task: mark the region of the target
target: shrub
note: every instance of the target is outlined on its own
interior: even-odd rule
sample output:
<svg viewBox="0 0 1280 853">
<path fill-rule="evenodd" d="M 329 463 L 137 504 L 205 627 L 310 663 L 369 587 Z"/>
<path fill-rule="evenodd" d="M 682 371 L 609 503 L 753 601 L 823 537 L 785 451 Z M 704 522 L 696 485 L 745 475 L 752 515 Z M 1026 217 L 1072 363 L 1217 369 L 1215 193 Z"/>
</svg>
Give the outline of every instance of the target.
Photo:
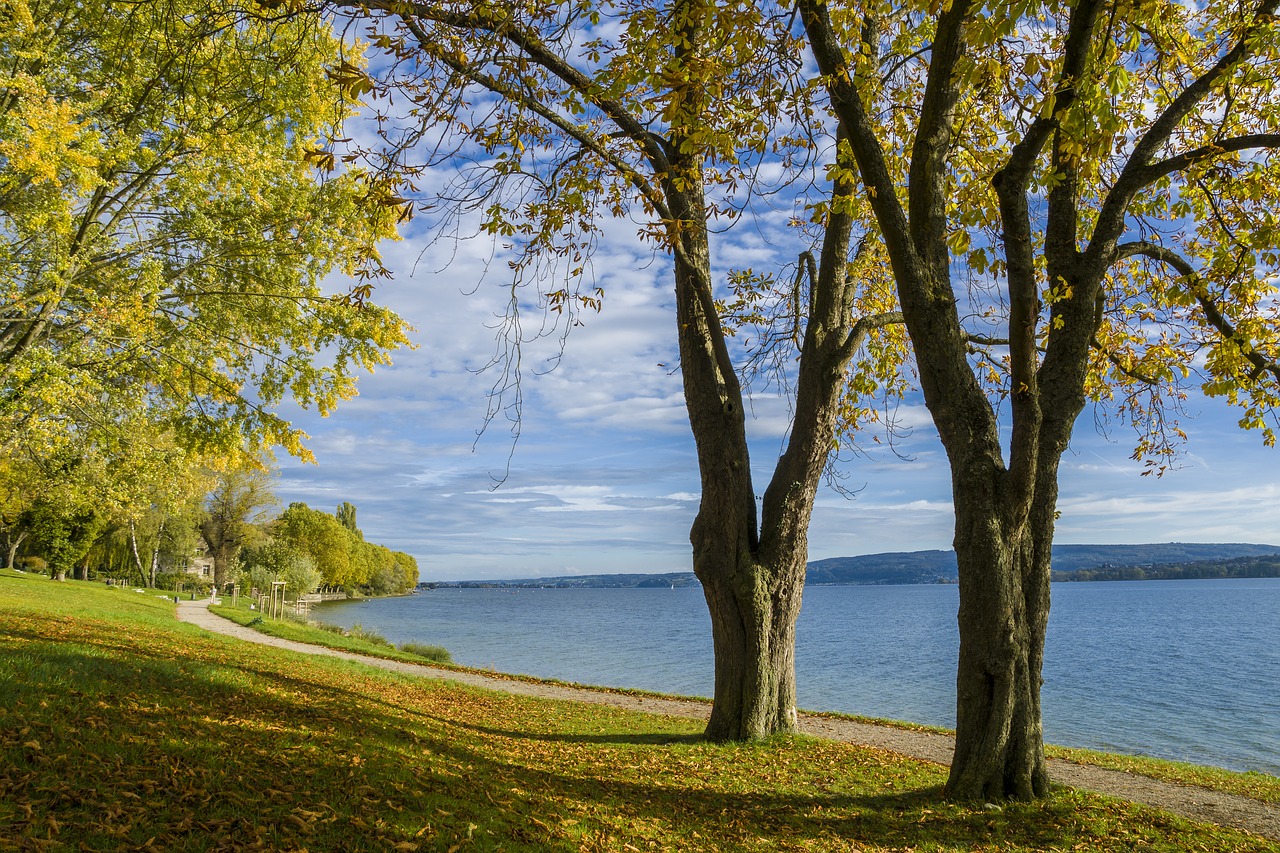
<svg viewBox="0 0 1280 853">
<path fill-rule="evenodd" d="M 17 560 L 17 564 L 29 572 L 38 572 L 42 573 L 48 570 L 48 564 L 43 558 L 36 556 L 25 556 Z"/>
<path fill-rule="evenodd" d="M 430 645 L 413 642 L 406 642 L 399 645 L 401 651 L 438 663 L 452 663 L 451 655 L 448 650 L 440 646 Z"/>
<path fill-rule="evenodd" d="M 384 637 L 377 633 L 366 629 L 357 622 L 347 631 L 346 636 L 364 641 L 374 645 L 383 646 L 389 648 L 395 648 L 395 646 Z"/>
<path fill-rule="evenodd" d="M 208 594 L 212 587 L 212 581 L 184 571 L 176 571 L 172 572 L 159 572 L 156 577 L 156 589 L 175 590 L 178 584 L 182 584 L 183 594 L 193 593 L 203 596 Z"/>
</svg>

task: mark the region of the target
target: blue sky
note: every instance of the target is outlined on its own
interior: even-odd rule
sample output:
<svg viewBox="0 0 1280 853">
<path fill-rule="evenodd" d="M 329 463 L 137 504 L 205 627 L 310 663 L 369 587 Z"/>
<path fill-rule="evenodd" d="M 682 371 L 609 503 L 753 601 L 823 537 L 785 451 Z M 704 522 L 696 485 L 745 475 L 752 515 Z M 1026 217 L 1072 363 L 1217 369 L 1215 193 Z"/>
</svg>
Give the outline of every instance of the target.
<svg viewBox="0 0 1280 853">
<path fill-rule="evenodd" d="M 688 571 L 691 567 L 687 531 L 697 509 L 697 466 L 677 373 L 669 266 L 642 246 L 630 223 L 613 223 L 595 258 L 595 275 L 606 293 L 604 310 L 573 331 L 553 371 L 559 345 L 553 336 L 525 347 L 522 436 L 514 448 L 505 423 L 499 419 L 478 439 L 494 374 L 474 372 L 494 354 L 494 322 L 505 300 L 504 261 L 485 240 L 430 246 L 414 224 L 405 240 L 385 246 L 385 257 L 397 277 L 379 286 L 375 300 L 396 310 L 416 327 L 417 350 L 396 353 L 394 365 L 360 379 L 360 394 L 323 419 L 310 412 L 285 412 L 309 433 L 316 466 L 282 458 L 279 497 L 332 512 L 340 501 L 353 502 L 366 538 L 416 556 L 425 580 L 531 577 L 590 573 Z M 1103 435 L 1087 409 L 1063 465 L 1059 543 L 1246 542 L 1280 543 L 1280 488 L 1276 452 L 1263 447 L 1259 435 L 1238 431 L 1233 414 L 1219 402 L 1191 400 L 1184 425 L 1191 437 L 1181 468 L 1160 478 L 1140 476 L 1142 467 L 1129 459 L 1133 433 L 1123 424 Z M 842 468 L 846 486 L 859 490 L 853 500 L 824 487 L 810 532 L 810 559 L 950 547 L 952 521 L 947 462 L 919 399 L 906 401 L 899 415 L 913 429 L 898 451 L 850 460 Z M 752 397 L 752 462 L 758 490 L 763 491 L 789 421 L 787 402 L 769 391 Z M 786 262 L 796 249 L 756 228 L 744 227 L 717 238 L 716 262 L 724 267 Z"/>
</svg>

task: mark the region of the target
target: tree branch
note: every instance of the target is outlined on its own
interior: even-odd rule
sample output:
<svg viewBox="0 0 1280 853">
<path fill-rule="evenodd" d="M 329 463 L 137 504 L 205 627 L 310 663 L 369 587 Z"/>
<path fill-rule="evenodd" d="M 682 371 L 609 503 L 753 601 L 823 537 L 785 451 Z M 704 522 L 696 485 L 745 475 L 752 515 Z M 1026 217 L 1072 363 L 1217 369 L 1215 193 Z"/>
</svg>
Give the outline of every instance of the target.
<svg viewBox="0 0 1280 853">
<path fill-rule="evenodd" d="M 663 198 L 643 176 L 580 127 L 556 113 L 539 100 L 527 97 L 488 74 L 441 53 L 438 58 L 456 72 L 470 79 L 511 102 L 528 109 L 606 162 L 635 187 L 664 219 L 669 219 L 670 215 Z M 414 20 L 405 20 L 406 25 L 425 50 L 429 49 L 431 38 Z M 639 143 L 627 130 L 622 129 L 623 136 Z"/>
<path fill-rule="evenodd" d="M 928 261 L 935 271 L 946 270 L 949 253 L 945 238 L 948 229 L 949 157 L 954 141 L 954 111 L 961 92 L 955 73 L 956 65 L 965 53 L 964 25 L 972 4 L 971 0 L 953 0 L 937 18 L 927 79 L 920 106 L 920 113 L 911 154 L 907 188 L 910 231 L 917 253 Z M 931 281 L 935 287 L 949 286 L 949 282 Z"/>
<path fill-rule="evenodd" d="M 1151 386 L 1156 386 L 1160 384 L 1158 380 L 1137 370 L 1121 361 L 1109 348 L 1105 347 L 1095 334 L 1091 342 L 1092 347 L 1099 352 L 1114 366 L 1123 374 Z"/>
<path fill-rule="evenodd" d="M 1161 178 L 1187 169 L 1203 161 L 1218 157 L 1223 154 L 1260 149 L 1280 149 L 1280 133 L 1258 133 L 1221 140 L 1175 155 L 1141 170 L 1136 180 L 1141 180 L 1143 187 L 1151 185 Z"/>
<path fill-rule="evenodd" d="M 1165 107 L 1138 141 L 1127 163 L 1103 202 L 1098 214 L 1094 234 L 1086 253 L 1097 268 L 1109 267 L 1116 259 L 1113 248 L 1123 233 L 1128 206 L 1137 193 L 1162 175 L 1153 164 L 1158 151 L 1168 143 L 1179 124 L 1200 105 L 1218 83 L 1239 63 L 1251 55 L 1251 46 L 1276 13 L 1280 0 L 1261 0 L 1255 11 L 1253 21 L 1240 35 L 1235 44 L 1212 66 L 1191 83 Z M 1176 157 L 1170 160 L 1182 162 Z"/>
<path fill-rule="evenodd" d="M 863 344 L 872 330 L 905 323 L 905 319 L 902 311 L 890 311 L 864 316 L 856 321 L 851 328 L 841 349 L 841 358 L 845 362 L 852 358 Z"/>
<path fill-rule="evenodd" d="M 807 36 L 820 71 L 826 79 L 833 108 L 846 133 L 871 205 L 875 213 L 900 282 L 905 281 L 903 265 L 911 267 L 912 276 L 919 279 L 922 265 L 915 246 L 908 238 L 910 232 L 907 214 L 898 200 L 896 186 L 875 128 L 865 109 L 854 81 L 854 73 L 834 31 L 825 0 L 798 0 L 797 5 L 801 13 Z"/>
<path fill-rule="evenodd" d="M 431 4 L 394 0 L 335 0 L 335 5 L 360 12 L 374 10 L 396 16 L 407 23 L 411 18 L 422 18 L 459 30 L 489 32 L 522 50 L 535 63 L 581 94 L 640 146 L 656 171 L 665 171 L 668 166 L 668 155 L 664 141 L 651 132 L 618 100 L 604 96 L 601 88 L 593 80 L 548 47 L 536 33 L 529 29 L 517 26 L 510 20 L 501 20 L 494 15 L 495 10 L 505 8 L 502 4 L 493 6 L 482 12 L 473 6 L 470 14 L 461 14 Z"/>
<path fill-rule="evenodd" d="M 1195 298 L 1208 322 L 1224 339 L 1233 343 L 1239 350 L 1241 354 L 1254 368 L 1249 378 L 1255 381 L 1264 373 L 1269 373 L 1280 381 L 1280 363 L 1259 353 L 1250 340 L 1238 330 L 1209 293 L 1196 269 L 1185 257 L 1166 247 L 1146 241 L 1132 241 L 1116 248 L 1120 258 L 1143 256 L 1172 267 L 1187 282 L 1189 290 Z"/>
</svg>

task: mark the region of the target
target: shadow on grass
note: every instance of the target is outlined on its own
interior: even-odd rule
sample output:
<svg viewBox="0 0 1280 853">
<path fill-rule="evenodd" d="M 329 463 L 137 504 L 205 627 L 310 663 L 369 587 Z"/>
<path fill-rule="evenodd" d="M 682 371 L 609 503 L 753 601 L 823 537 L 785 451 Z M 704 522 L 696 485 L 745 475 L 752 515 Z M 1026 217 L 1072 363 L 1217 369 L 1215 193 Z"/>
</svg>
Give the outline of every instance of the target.
<svg viewBox="0 0 1280 853">
<path fill-rule="evenodd" d="M 550 743 L 610 745 L 638 745 L 661 746 L 701 743 L 705 741 L 701 734 L 675 734 L 668 732 L 643 732 L 639 733 L 619 732 L 586 733 L 576 732 L 538 732 L 511 730 L 471 723 L 445 720 L 437 717 L 438 722 L 454 724 L 483 735 L 520 740 Z"/>
<path fill-rule="evenodd" d="M 571 721 L 571 708 L 529 716 L 537 701 L 407 680 L 368 678 L 359 670 L 316 660 L 301 668 L 293 657 L 183 632 L 105 633 L 86 622 L 73 642 L 50 640 L 31 620 L 5 621 L 0 613 L 0 672 L 10 693 L 0 720 L 0 835 L 96 849 L 153 846 L 199 850 L 244 849 L 380 850 L 408 843 L 429 851 L 461 844 L 480 849 L 563 851 L 658 844 L 685 850 L 832 849 L 851 846 L 968 848 L 996 844 L 1041 849 L 1092 841 L 1108 816 L 1080 808 L 1079 798 L 1007 807 L 994 812 L 944 802 L 939 784 L 919 781 L 914 766 L 866 760 L 854 747 L 823 746 L 832 762 L 812 761 L 805 746 L 716 747 L 673 732 L 575 731 L 603 712 L 596 708 Z M 1181 849 L 1157 839 L 1144 849 Z M 1113 850 L 1131 849 L 1135 836 Z"/>
</svg>

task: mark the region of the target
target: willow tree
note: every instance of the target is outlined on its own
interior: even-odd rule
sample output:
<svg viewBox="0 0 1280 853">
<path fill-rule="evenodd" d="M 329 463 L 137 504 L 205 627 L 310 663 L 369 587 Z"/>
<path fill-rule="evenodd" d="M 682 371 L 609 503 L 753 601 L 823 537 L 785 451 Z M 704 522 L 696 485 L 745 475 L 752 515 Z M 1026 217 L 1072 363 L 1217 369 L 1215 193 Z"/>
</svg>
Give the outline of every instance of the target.
<svg viewBox="0 0 1280 853">
<path fill-rule="evenodd" d="M 1280 267 L 1280 230 L 1272 203 L 1280 178 L 1280 96 L 1275 73 L 1280 57 L 1275 0 L 1256 3 L 1083 0 L 1069 4 L 960 0 L 944 5 L 799 1 L 800 14 L 842 128 L 849 138 L 865 196 L 884 235 L 925 398 L 950 461 L 960 582 L 957 742 L 947 790 L 960 797 L 1036 797 L 1047 792 L 1041 728 L 1040 685 L 1060 460 L 1086 401 L 1118 394 L 1140 428 L 1137 452 L 1159 468 L 1177 432 L 1160 405 L 1177 399 L 1183 377 L 1198 378 L 1205 393 L 1244 407 L 1241 426 L 1261 429 L 1272 444 L 1280 346 L 1276 285 Z"/>
<path fill-rule="evenodd" d="M 346 295 L 325 293 L 321 280 L 332 271 L 368 279 L 381 273 L 376 242 L 393 235 L 400 211 L 379 181 L 355 169 L 321 181 L 315 153 L 351 113 L 324 71 L 342 61 L 342 45 L 315 16 L 273 21 L 234 2 L 137 3 L 6 0 L 0 4 L 0 398 L 0 447 L 40 449 L 58 441 L 78 442 L 77 426 L 93 421 L 106 400 L 119 399 L 121 412 L 141 406 L 191 444 L 230 449 L 277 444 L 305 457 L 301 434 L 275 412 L 285 397 L 323 412 L 354 393 L 355 373 L 387 361 L 389 352 L 405 342 L 405 325 L 393 314 L 368 302 L 362 286 Z"/>
<path fill-rule="evenodd" d="M 204 502 L 204 513 L 200 523 L 200 532 L 214 561 L 214 586 L 219 589 L 231 581 L 242 549 L 259 543 L 268 538 L 264 526 L 278 504 L 273 489 L 273 478 L 266 468 L 249 460 L 241 459 L 214 473 L 215 483 Z"/>
<path fill-rule="evenodd" d="M 478 216 L 481 230 L 503 245 L 513 276 L 510 334 L 517 335 L 520 285 L 532 285 L 543 308 L 569 315 L 599 307 L 602 296 L 587 272 L 591 250 L 606 220 L 630 216 L 641 223 L 641 235 L 671 257 L 680 368 L 701 477 L 701 503 L 690 532 L 694 569 L 703 586 L 712 621 L 715 664 L 714 705 L 706 733 L 712 739 L 749 739 L 795 726 L 794 630 L 805 572 L 808 524 L 819 479 L 827 462 L 851 364 L 866 338 L 894 318 L 881 278 L 856 267 L 853 224 L 857 219 L 847 163 L 833 163 L 829 201 L 815 212 L 822 228 L 819 255 L 802 264 L 794 287 L 778 285 L 795 309 L 796 417 L 759 509 L 750 468 L 744 395 L 716 300 L 730 294 L 714 277 L 712 230 L 744 214 L 744 200 L 760 189 L 756 170 L 766 158 L 810 160 L 806 91 L 796 84 L 798 41 L 788 30 L 790 11 L 770 3 L 685 1 L 620 3 L 582 1 L 520 3 L 338 2 L 330 5 L 362 25 L 361 35 L 383 53 L 376 77 L 343 67 L 334 76 L 353 94 L 369 94 L 390 149 L 383 149 L 393 167 L 445 170 L 458 180 L 430 200 L 439 212 Z M 874 250 L 865 251 L 862 266 L 874 270 Z M 852 373 L 868 379 L 876 373 L 868 367 Z M 766 278 L 743 270 L 744 281 Z"/>
</svg>

